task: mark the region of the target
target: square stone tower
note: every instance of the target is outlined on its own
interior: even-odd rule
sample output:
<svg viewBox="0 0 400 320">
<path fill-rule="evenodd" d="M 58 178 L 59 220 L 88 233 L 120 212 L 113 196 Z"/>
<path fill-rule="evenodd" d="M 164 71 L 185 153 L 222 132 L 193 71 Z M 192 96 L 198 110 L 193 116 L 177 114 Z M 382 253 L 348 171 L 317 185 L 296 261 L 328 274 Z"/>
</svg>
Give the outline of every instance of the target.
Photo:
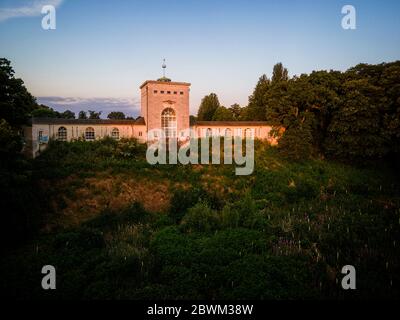
<svg viewBox="0 0 400 320">
<path fill-rule="evenodd" d="M 190 83 L 180 82 L 173 82 L 165 77 L 156 81 L 150 80 L 144 82 L 141 86 L 141 115 L 145 120 L 147 132 L 157 129 L 162 129 L 167 137 L 172 138 L 177 138 L 181 140 L 187 138 L 187 133 L 182 133 L 189 128 L 189 103 Z M 150 140 L 157 137 L 148 136 Z"/>
</svg>

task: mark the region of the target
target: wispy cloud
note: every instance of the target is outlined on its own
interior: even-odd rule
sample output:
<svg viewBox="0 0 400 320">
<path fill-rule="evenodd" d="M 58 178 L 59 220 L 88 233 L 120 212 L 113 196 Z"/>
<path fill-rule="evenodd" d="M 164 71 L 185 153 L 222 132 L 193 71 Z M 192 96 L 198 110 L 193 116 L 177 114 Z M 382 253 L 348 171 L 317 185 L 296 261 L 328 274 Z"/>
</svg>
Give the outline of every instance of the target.
<svg viewBox="0 0 400 320">
<path fill-rule="evenodd" d="M 46 97 L 37 97 L 38 103 L 46 105 L 53 108 L 58 111 L 62 112 L 68 109 L 76 113 L 82 110 L 87 111 L 87 110 L 102 111 L 102 117 L 106 117 L 111 111 L 119 111 L 123 112 L 128 116 L 132 116 L 137 117 L 140 113 L 140 103 L 138 98 L 89 98 L 71 97 L 50 96 Z"/>
<path fill-rule="evenodd" d="M 44 5 L 52 5 L 57 8 L 64 0 L 31 0 L 29 1 L 16 1 L 13 3 L 17 2 L 17 6 L 11 6 L 7 7 L 3 6 L 0 7 L 0 22 L 3 21 L 14 18 L 23 17 L 30 17 L 37 16 L 41 15 L 41 11 Z"/>
</svg>

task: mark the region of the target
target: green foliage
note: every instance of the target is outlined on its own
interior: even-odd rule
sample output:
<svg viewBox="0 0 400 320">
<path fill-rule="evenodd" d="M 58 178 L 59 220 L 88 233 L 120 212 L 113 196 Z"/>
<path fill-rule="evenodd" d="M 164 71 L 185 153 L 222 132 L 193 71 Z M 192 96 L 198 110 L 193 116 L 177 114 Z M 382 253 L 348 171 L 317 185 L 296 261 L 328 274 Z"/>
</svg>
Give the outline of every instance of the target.
<svg viewBox="0 0 400 320">
<path fill-rule="evenodd" d="M 299 161 L 300 160 L 308 159 L 312 156 L 313 152 L 313 141 L 312 130 L 309 123 L 301 123 L 294 126 L 289 127 L 284 133 L 281 139 L 280 139 L 278 147 L 281 152 L 281 154 L 290 159 Z"/>
<path fill-rule="evenodd" d="M 265 74 L 260 77 L 252 95 L 249 98 L 249 102 L 246 114 L 242 116 L 242 120 L 249 120 L 266 121 L 266 104 L 265 97 L 269 91 L 270 85 L 270 81 Z"/>
<path fill-rule="evenodd" d="M 391 171 L 355 168 L 331 161 L 309 160 L 298 162 L 287 161 L 276 149 L 260 143 L 256 145 L 256 169 L 253 177 L 236 177 L 229 168 L 173 166 L 147 167 L 143 159 L 144 149 L 136 149 L 133 159 L 119 154 L 121 146 L 134 146 L 134 142 L 107 139 L 93 142 L 52 143 L 47 151 L 32 162 L 32 166 L 26 163 L 14 169 L 18 174 L 1 175 L 2 207 L 12 208 L 13 215 L 3 215 L 2 234 L 7 236 L 3 244 L 30 235 L 28 244 L 4 254 L 0 267 L 3 278 L 0 287 L 1 294 L 20 298 L 97 299 L 278 299 L 394 297 L 398 295 L 399 267 L 399 193 L 400 187 Z M 70 188 L 65 177 L 72 175 L 86 177 L 91 173 L 101 172 L 112 167 L 113 172 L 124 173 L 127 178 L 143 174 L 146 179 L 166 179 L 177 184 L 184 182 L 184 187 L 176 187 L 167 212 L 149 212 L 136 202 L 120 210 L 106 209 L 99 215 L 68 229 L 58 228 L 32 237 L 32 228 L 41 229 L 53 212 L 49 205 L 61 197 L 68 197 L 68 189 L 47 190 L 44 194 L 38 181 L 49 180 L 56 186 L 60 180 Z M 58 275 L 57 290 L 51 295 L 40 289 L 40 269 L 45 263 L 56 266 Z M 358 271 L 356 292 L 345 292 L 335 282 L 341 279 L 340 269 L 351 261 Z M 229 194 L 215 192 L 220 188 L 205 188 L 201 181 L 203 175 L 229 186 Z M 36 220 L 44 215 L 46 220 Z M 7 229 L 13 229 L 8 236 Z"/>
<path fill-rule="evenodd" d="M 83 120 L 88 119 L 87 113 L 84 111 L 80 111 L 78 115 L 78 119 L 82 119 Z"/>
<path fill-rule="evenodd" d="M 395 82 L 400 80 L 399 73 L 400 67 L 398 63 L 384 64 L 375 66 L 361 65 L 349 70 L 347 81 L 343 83 L 341 101 L 336 108 L 332 110 L 331 121 L 327 130 L 327 136 L 324 145 L 327 154 L 334 157 L 358 162 L 370 159 L 379 159 L 383 158 L 392 152 L 398 152 L 394 146 L 399 136 L 398 127 L 395 120 L 398 115 L 397 107 L 399 90 Z"/>
<path fill-rule="evenodd" d="M 197 119 L 197 117 L 192 115 L 191 114 L 189 118 L 189 122 L 190 126 L 192 126 L 196 123 Z"/>
<path fill-rule="evenodd" d="M 56 236 L 53 243 L 54 247 L 57 251 L 63 250 L 72 251 L 82 251 L 84 252 L 91 249 L 102 248 L 105 246 L 104 239 L 102 235 L 98 230 L 86 228 L 82 228 L 77 231 L 62 233 Z"/>
<path fill-rule="evenodd" d="M 35 174 L 51 179 L 66 177 L 71 174 L 79 172 L 83 176 L 87 176 L 98 170 L 111 170 L 117 173 L 121 171 L 125 172 L 135 168 L 150 167 L 145 158 L 146 145 L 140 143 L 135 139 L 121 139 L 117 141 L 109 137 L 89 143 L 82 140 L 68 142 L 50 141 L 49 146 L 35 162 Z"/>
<path fill-rule="evenodd" d="M 0 119 L 0 154 L 2 161 L 6 158 L 15 157 L 17 153 L 21 151 L 22 145 L 21 137 L 18 134 L 4 119 Z"/>
<path fill-rule="evenodd" d="M 42 104 L 41 104 L 34 110 L 31 112 L 32 117 L 41 118 L 52 118 L 71 119 L 75 119 L 75 113 L 69 110 L 62 112 L 55 111 L 54 109 L 49 107 Z"/>
<path fill-rule="evenodd" d="M 88 119 L 96 119 L 94 120 L 100 119 L 101 113 L 102 113 L 101 111 L 99 112 L 94 111 L 90 110 L 88 111 L 89 115 Z"/>
<path fill-rule="evenodd" d="M 230 106 L 229 110 L 232 114 L 233 119 L 235 120 L 239 120 L 243 109 L 241 107 L 239 104 L 236 103 Z"/>
<path fill-rule="evenodd" d="M 267 227 L 267 222 L 264 211 L 260 210 L 260 209 L 256 202 L 249 191 L 243 197 L 243 198 L 230 204 L 226 204 L 218 214 L 221 228 L 234 229 L 240 227 L 257 230 L 265 230 Z"/>
<path fill-rule="evenodd" d="M 109 119 L 126 119 L 126 117 L 124 113 L 122 112 L 112 111 L 114 112 L 110 112 L 107 117 Z"/>
<path fill-rule="evenodd" d="M 75 113 L 69 110 L 67 110 L 65 111 L 60 114 L 60 118 L 65 119 L 75 119 Z"/>
<path fill-rule="evenodd" d="M 205 198 L 205 193 L 202 189 L 198 188 L 194 188 L 190 190 L 180 189 L 175 191 L 172 197 L 171 202 L 169 213 L 170 217 L 176 222 L 179 223 L 183 217 L 186 213 L 188 209 L 192 207 L 201 200 Z"/>
<path fill-rule="evenodd" d="M 216 111 L 220 106 L 220 104 L 217 96 L 215 93 L 211 93 L 211 94 L 206 96 L 202 99 L 201 104 L 198 111 L 197 118 L 198 121 L 211 121 Z"/>
<path fill-rule="evenodd" d="M 213 116 L 212 120 L 215 121 L 233 121 L 234 119 L 233 113 L 228 109 L 222 106 L 221 106 L 217 108 Z"/>
<path fill-rule="evenodd" d="M 272 83 L 277 83 L 281 81 L 288 81 L 289 79 L 288 74 L 288 70 L 285 68 L 284 68 L 282 63 L 277 63 L 276 65 L 275 63 L 273 70 Z"/>
<path fill-rule="evenodd" d="M 191 246 L 190 239 L 180 232 L 177 227 L 168 227 L 163 229 L 156 234 L 151 242 L 150 247 L 156 254 L 162 263 L 169 264 L 190 264 L 193 257 L 191 252 L 195 250 Z"/>
<path fill-rule="evenodd" d="M 32 111 L 32 117 L 41 118 L 60 118 L 60 114 L 53 109 L 49 107 L 44 105 L 40 105 L 38 108 Z"/>
<path fill-rule="evenodd" d="M 9 60 L 0 57 L 0 119 L 5 119 L 11 126 L 16 127 L 26 123 L 31 113 L 37 106 L 36 101 L 26 88 L 23 81 L 14 77 L 14 71 Z"/>
<path fill-rule="evenodd" d="M 219 220 L 217 214 L 205 203 L 200 202 L 193 207 L 189 209 L 187 214 L 182 218 L 181 225 L 182 229 L 188 232 L 210 232 L 218 228 Z"/>
<path fill-rule="evenodd" d="M 384 159 L 390 157 L 398 158 L 399 133 L 400 87 L 400 61 L 386 64 L 374 65 L 361 64 L 343 73 L 335 71 L 314 71 L 309 75 L 303 74 L 289 79 L 287 70 L 280 63 L 274 66 L 272 82 L 265 75 L 261 77 L 249 101 L 249 105 L 241 113 L 241 120 L 266 120 L 275 126 L 282 126 L 286 129 L 281 148 L 286 156 L 296 159 L 307 159 L 310 155 L 322 153 L 327 156 L 346 161 L 361 162 Z"/>
<path fill-rule="evenodd" d="M 97 217 L 83 224 L 85 227 L 99 229 L 105 229 L 112 230 L 120 226 L 126 224 L 141 223 L 145 223 L 153 218 L 149 213 L 144 210 L 143 206 L 139 203 L 136 202 L 131 205 L 117 213 L 107 210 L 103 212 Z"/>
<path fill-rule="evenodd" d="M 265 76 L 253 94 L 251 106 L 239 110 L 236 106 L 230 112 L 240 119 L 252 119 L 254 110 L 260 111 L 271 124 L 284 125 L 286 130 L 277 149 L 258 141 L 255 152 L 256 172 L 250 177 L 237 177 L 232 166 L 150 166 L 145 159 L 146 146 L 132 139 L 64 142 L 52 141 L 48 149 L 35 160 L 23 160 L 16 152 L 19 146 L 15 128 L 31 110 L 18 104 L 5 110 L 12 123 L 0 119 L 0 139 L 3 145 L 0 172 L 0 207 L 5 208 L 0 229 L 2 254 L 0 291 L 2 296 L 24 299 L 166 299 L 316 299 L 392 298 L 400 295 L 400 266 L 400 187 L 395 173 L 387 168 L 358 168 L 332 161 L 312 158 L 317 146 L 333 157 L 356 160 L 364 156 L 377 159 L 399 151 L 400 68 L 397 62 L 373 66 L 361 64 L 344 73 L 322 71 L 289 79 L 282 65 L 276 66 L 271 83 Z M 58 214 L 53 205 L 71 205 L 73 198 L 87 187 L 86 178 L 98 175 L 112 177 L 117 174 L 132 180 L 137 177 L 168 184 L 172 193 L 169 208 L 162 212 L 148 212 L 138 202 L 129 203 L 123 209 L 113 210 L 107 205 L 97 216 L 88 218 L 80 212 L 85 219 L 68 228 L 57 225 Z M 40 268 L 49 263 L 57 268 L 57 291 L 49 293 L 40 288 Z M 342 265 L 353 264 L 357 270 L 357 291 L 345 293 L 339 285 Z M 215 96 L 208 99 L 202 109 L 204 120 L 211 120 L 220 107 Z M 2 61 L 3 79 L 12 80 L 12 69 L 7 61 Z M 11 116 L 16 109 L 19 117 Z M 9 160 L 4 154 L 14 154 Z"/>
</svg>

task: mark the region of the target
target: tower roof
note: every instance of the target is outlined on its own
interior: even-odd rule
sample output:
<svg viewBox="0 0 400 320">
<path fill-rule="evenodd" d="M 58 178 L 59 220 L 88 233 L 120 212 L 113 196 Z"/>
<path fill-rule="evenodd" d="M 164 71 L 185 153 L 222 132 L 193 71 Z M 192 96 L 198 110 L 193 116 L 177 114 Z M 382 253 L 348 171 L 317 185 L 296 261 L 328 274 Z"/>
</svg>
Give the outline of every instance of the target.
<svg viewBox="0 0 400 320">
<path fill-rule="evenodd" d="M 161 78 L 157 79 L 157 81 L 162 82 L 171 82 L 171 79 L 168 78 L 164 76 Z"/>
<path fill-rule="evenodd" d="M 167 78 L 166 75 L 166 70 L 167 66 L 166 64 L 166 60 L 164 57 L 162 66 L 163 72 L 163 77 L 158 79 L 157 81 L 164 82 L 171 82 L 171 79 Z"/>
<path fill-rule="evenodd" d="M 157 80 L 147 80 L 140 86 L 140 90 L 141 89 L 145 86 L 149 84 L 156 84 L 173 85 L 190 86 L 191 86 L 191 83 L 183 82 L 164 81 Z"/>
</svg>

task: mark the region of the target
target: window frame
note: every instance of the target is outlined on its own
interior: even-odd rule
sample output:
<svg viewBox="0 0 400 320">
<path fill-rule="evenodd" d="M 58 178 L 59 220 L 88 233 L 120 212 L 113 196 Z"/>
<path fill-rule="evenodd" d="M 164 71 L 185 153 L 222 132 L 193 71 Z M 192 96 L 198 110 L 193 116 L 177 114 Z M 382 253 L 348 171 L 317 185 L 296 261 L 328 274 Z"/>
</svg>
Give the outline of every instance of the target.
<svg viewBox="0 0 400 320">
<path fill-rule="evenodd" d="M 117 128 L 113 128 L 111 132 L 111 138 L 116 140 L 120 140 L 120 130 Z"/>
<path fill-rule="evenodd" d="M 68 131 L 66 127 L 62 126 L 58 128 L 57 133 L 57 140 L 59 141 L 66 142 L 68 139 Z M 61 133 L 63 134 L 60 134 Z"/>
<path fill-rule="evenodd" d="M 96 139 L 96 135 L 95 130 L 93 127 L 87 127 L 85 130 L 85 141 L 94 141 Z M 88 136 L 92 136 L 93 134 L 93 137 L 89 137 L 88 139 Z"/>
<path fill-rule="evenodd" d="M 176 138 L 177 136 L 177 116 L 176 112 L 173 108 L 169 107 L 166 107 L 161 113 L 161 127 L 166 138 Z"/>
</svg>

